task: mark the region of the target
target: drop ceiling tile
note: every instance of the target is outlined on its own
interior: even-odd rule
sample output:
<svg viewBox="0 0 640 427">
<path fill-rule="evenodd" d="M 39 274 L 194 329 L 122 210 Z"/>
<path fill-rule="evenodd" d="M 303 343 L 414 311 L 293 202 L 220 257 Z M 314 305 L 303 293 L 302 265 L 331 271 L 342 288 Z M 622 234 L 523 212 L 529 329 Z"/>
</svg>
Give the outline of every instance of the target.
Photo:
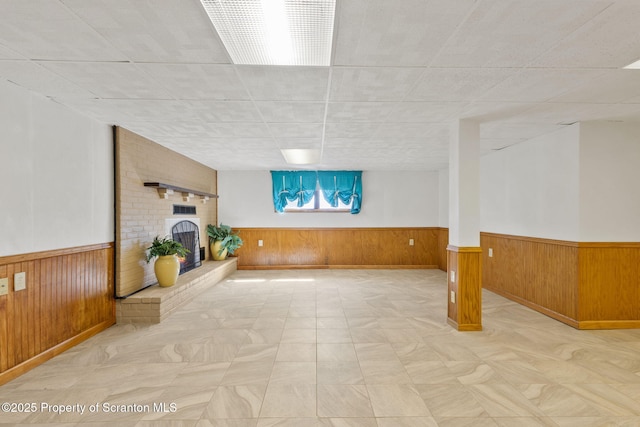
<svg viewBox="0 0 640 427">
<path fill-rule="evenodd" d="M 332 75 L 330 94 L 330 101 L 353 101 L 357 102 L 372 101 L 401 101 L 408 94 L 422 74 L 422 69 L 412 68 L 334 68 Z"/>
<path fill-rule="evenodd" d="M 640 58 L 640 52 L 638 48 L 638 22 L 640 18 L 640 2 L 624 0 L 626 1 L 605 2 L 598 6 L 604 9 L 599 14 L 562 40 L 550 50 L 535 61 L 534 65 L 540 67 L 585 67 L 620 68 Z"/>
<path fill-rule="evenodd" d="M 537 103 L 505 102 L 491 102 L 476 101 L 464 104 L 463 105 L 463 110 L 459 117 L 462 119 L 472 119 L 480 121 L 490 121 L 508 118 L 515 117 L 533 107 Z"/>
<path fill-rule="evenodd" d="M 272 123 L 320 123 L 324 121 L 325 102 L 310 102 L 288 101 L 256 101 L 255 104 L 265 122 Z"/>
<path fill-rule="evenodd" d="M 431 1 L 415 0 L 392 1 L 384 0 L 356 0 L 347 2 L 338 2 L 337 19 L 338 27 L 336 43 L 334 65 L 405 66 L 422 66 L 428 64 L 455 30 L 474 4 L 473 0 L 456 1 L 444 0 Z"/>
<path fill-rule="evenodd" d="M 472 101 L 478 99 L 490 89 L 518 72 L 514 69 L 493 69 L 471 68 L 467 69 L 457 68 L 440 68 L 436 69 L 427 69 L 406 99 L 413 101 L 437 101 L 441 102 L 462 101 Z"/>
<path fill-rule="evenodd" d="M 362 149 L 367 146 L 369 142 L 369 138 L 350 138 L 330 137 L 326 137 L 323 147 L 328 148 L 333 148 L 356 149 Z"/>
<path fill-rule="evenodd" d="M 332 102 L 328 104 L 327 122 L 380 122 L 385 120 L 395 106 L 395 103 L 389 102 Z"/>
<path fill-rule="evenodd" d="M 0 28 L 0 45 L 10 46 L 12 50 L 30 59 L 64 60 L 75 61 L 124 61 L 129 59 L 119 52 L 98 33 L 59 1 L 41 0 L 3 0 L 0 4 L 0 15 L 3 19 Z"/>
<path fill-rule="evenodd" d="M 353 123 L 327 123 L 325 127 L 325 138 L 367 138 L 373 136 L 379 124 L 377 123 L 351 122 Z"/>
<path fill-rule="evenodd" d="M 605 70 L 557 69 L 523 69 L 516 74 L 498 84 L 477 99 L 484 101 L 529 102 L 542 102 L 558 96 L 579 85 L 584 84 L 590 86 L 594 85 L 594 80 L 603 74 Z"/>
<path fill-rule="evenodd" d="M 91 92 L 78 86 L 70 81 L 61 77 L 55 73 L 42 67 L 31 61 L 0 61 L 0 77 L 10 81 L 31 91 L 39 93 L 45 96 L 54 97 L 89 98 L 96 97 Z"/>
<path fill-rule="evenodd" d="M 322 149 L 322 137 L 317 137 L 315 138 L 277 138 L 277 144 L 280 149 Z"/>
<path fill-rule="evenodd" d="M 139 62 L 220 63 L 230 63 L 225 49 L 200 3 L 196 1 L 189 4 L 173 0 L 136 1 L 124 0 L 63 0 L 64 4 L 81 18 L 131 61 Z"/>
<path fill-rule="evenodd" d="M 624 102 L 630 99 L 640 97 L 640 70 L 618 69 L 608 70 L 591 81 L 585 82 L 573 88 L 565 93 L 553 98 L 552 102 L 587 103 L 613 103 Z"/>
<path fill-rule="evenodd" d="M 184 102 L 185 108 L 190 112 L 194 119 L 209 122 L 262 122 L 262 119 L 253 102 L 249 101 L 210 101 L 190 100 Z"/>
<path fill-rule="evenodd" d="M 189 107 L 187 102 L 174 100 L 151 100 L 129 99 L 104 99 L 56 98 L 56 101 L 68 106 L 84 114 L 88 115 L 106 123 L 113 124 L 121 123 L 124 121 L 147 122 L 165 122 L 192 121 L 197 118 Z"/>
<path fill-rule="evenodd" d="M 252 99 L 259 101 L 325 101 L 329 75 L 329 67 L 294 67 L 272 66 L 237 66 L 237 71 L 250 94 Z"/>
<path fill-rule="evenodd" d="M 430 65 L 440 67 L 521 67 L 527 65 L 556 45 L 563 39 L 606 8 L 611 2 L 596 0 L 563 0 L 561 7 L 556 0 L 506 0 L 475 2 L 475 7 L 449 40 L 444 44 L 440 53 Z"/>
<path fill-rule="evenodd" d="M 266 125 L 258 123 L 214 123 L 192 122 L 171 122 L 169 123 L 124 121 L 121 125 L 132 130 L 135 125 L 135 129 L 142 129 L 141 134 L 148 137 L 167 137 L 176 138 L 180 137 L 199 138 L 269 138 L 269 133 Z"/>
<path fill-rule="evenodd" d="M 237 146 L 236 140 L 227 138 L 222 139 L 196 138 L 183 139 L 165 138 L 159 138 L 155 140 L 160 144 L 214 169 L 219 170 L 264 170 L 264 164 L 280 165 L 284 166 L 284 161 L 278 149 L 269 145 L 250 147 L 252 156 L 246 156 L 246 149 Z"/>
<path fill-rule="evenodd" d="M 408 101 L 396 104 L 391 114 L 387 117 L 387 121 L 391 122 L 406 123 L 421 123 L 446 122 L 457 119 L 464 109 L 464 104 L 457 102 L 422 102 Z"/>
<path fill-rule="evenodd" d="M 234 100 L 246 100 L 251 99 L 235 71 L 234 66 L 230 65 L 206 64 L 158 64 L 144 63 L 136 65 L 148 75 L 159 82 L 175 99 L 185 99 Z"/>
<path fill-rule="evenodd" d="M 43 67 L 74 83 L 101 98 L 166 99 L 171 97 L 169 92 L 162 87 L 158 82 L 139 69 L 135 64 L 129 63 L 78 62 L 60 62 L 45 61 L 38 63 Z"/>
<path fill-rule="evenodd" d="M 276 138 L 321 138 L 323 125 L 320 123 L 270 123 L 268 126 L 272 135 Z"/>
<path fill-rule="evenodd" d="M 395 138 L 399 140 L 406 138 L 434 138 L 443 137 L 448 138 L 450 124 L 434 123 L 382 123 L 375 132 L 375 137 L 386 137 Z"/>
<path fill-rule="evenodd" d="M 0 43 L 0 60 L 6 60 L 4 59 L 13 60 L 25 60 L 26 58 L 22 55 L 19 54 L 13 50 L 3 46 Z"/>
<path fill-rule="evenodd" d="M 570 103 L 546 103 L 536 105 L 517 116 L 506 120 L 513 122 L 556 124 L 595 120 L 617 120 L 634 117 L 637 121 L 638 108 L 640 104 L 602 104 Z"/>
</svg>

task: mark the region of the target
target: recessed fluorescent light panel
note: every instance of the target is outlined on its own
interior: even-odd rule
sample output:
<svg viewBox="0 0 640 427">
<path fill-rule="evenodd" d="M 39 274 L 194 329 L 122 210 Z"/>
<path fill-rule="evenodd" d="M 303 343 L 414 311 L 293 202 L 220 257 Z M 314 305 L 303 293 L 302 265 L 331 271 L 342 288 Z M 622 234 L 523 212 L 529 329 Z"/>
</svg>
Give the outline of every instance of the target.
<svg viewBox="0 0 640 427">
<path fill-rule="evenodd" d="M 632 63 L 622 68 L 627 69 L 640 69 L 640 60 L 637 61 Z"/>
<path fill-rule="evenodd" d="M 313 164 L 319 163 L 321 156 L 320 150 L 316 149 L 280 149 L 285 159 L 288 164 L 294 164 L 298 165 Z"/>
<path fill-rule="evenodd" d="M 335 0 L 200 0 L 235 64 L 317 66 L 330 66 L 335 6 Z"/>
</svg>

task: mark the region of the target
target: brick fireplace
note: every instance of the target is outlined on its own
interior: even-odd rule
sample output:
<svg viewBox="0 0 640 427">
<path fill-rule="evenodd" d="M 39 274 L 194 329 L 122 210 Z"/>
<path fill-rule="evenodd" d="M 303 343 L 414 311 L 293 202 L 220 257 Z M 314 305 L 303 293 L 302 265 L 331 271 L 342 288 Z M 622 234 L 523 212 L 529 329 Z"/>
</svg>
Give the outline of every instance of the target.
<svg viewBox="0 0 640 427">
<path fill-rule="evenodd" d="M 200 258 L 195 263 L 209 259 L 208 239 L 206 235 L 206 225 L 217 223 L 217 199 L 184 198 L 181 192 L 175 192 L 161 197 L 156 188 L 145 187 L 144 182 L 162 182 L 207 193 L 217 194 L 217 171 L 172 151 L 152 141 L 120 127 L 115 127 L 116 211 L 116 297 L 124 297 L 156 283 L 152 262 L 148 265 L 145 260 L 145 251 L 155 236 L 165 237 L 171 233 L 167 228 L 167 219 L 172 223 L 187 220 L 197 225 L 197 235 L 191 237 L 199 241 L 197 251 L 194 246 L 194 258 Z M 189 214 L 174 215 L 174 205 L 189 207 Z M 200 253 L 200 247 L 204 247 L 203 254 Z"/>
</svg>

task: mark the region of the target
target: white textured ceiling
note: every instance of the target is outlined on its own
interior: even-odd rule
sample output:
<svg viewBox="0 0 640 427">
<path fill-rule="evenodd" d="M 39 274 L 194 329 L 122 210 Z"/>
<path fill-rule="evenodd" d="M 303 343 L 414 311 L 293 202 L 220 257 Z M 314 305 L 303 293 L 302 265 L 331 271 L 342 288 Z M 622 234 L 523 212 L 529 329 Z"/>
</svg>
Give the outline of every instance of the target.
<svg viewBox="0 0 640 427">
<path fill-rule="evenodd" d="M 323 150 L 322 164 L 312 166 L 319 169 L 410 170 L 434 170 L 447 167 L 450 125 L 461 118 L 481 121 L 481 147 L 484 154 L 547 133 L 573 122 L 591 120 L 640 121 L 640 71 L 620 68 L 640 58 L 640 0 L 338 0 L 331 67 L 285 67 L 234 65 L 198 0 L 0 0 L 0 77 L 108 124 L 120 125 L 216 169 L 288 169 L 279 148 L 314 148 Z"/>
</svg>

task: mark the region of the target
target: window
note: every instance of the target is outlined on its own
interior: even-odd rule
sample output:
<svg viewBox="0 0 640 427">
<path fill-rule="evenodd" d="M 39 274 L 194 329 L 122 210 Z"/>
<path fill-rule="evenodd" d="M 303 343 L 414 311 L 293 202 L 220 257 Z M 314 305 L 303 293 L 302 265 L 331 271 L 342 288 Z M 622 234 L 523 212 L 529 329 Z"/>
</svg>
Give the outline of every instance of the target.
<svg viewBox="0 0 640 427">
<path fill-rule="evenodd" d="M 361 171 L 272 171 L 272 178 L 274 207 L 277 212 L 348 212 L 355 214 L 360 212 L 362 193 Z"/>
</svg>

